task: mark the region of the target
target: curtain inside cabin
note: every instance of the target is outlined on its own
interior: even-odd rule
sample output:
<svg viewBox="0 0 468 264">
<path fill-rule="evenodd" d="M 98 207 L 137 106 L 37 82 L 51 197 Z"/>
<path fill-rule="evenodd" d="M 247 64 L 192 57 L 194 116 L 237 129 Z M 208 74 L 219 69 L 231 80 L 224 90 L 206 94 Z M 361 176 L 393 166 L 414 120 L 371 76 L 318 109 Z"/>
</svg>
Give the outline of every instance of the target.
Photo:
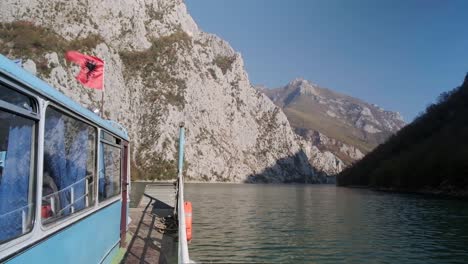
<svg viewBox="0 0 468 264">
<path fill-rule="evenodd" d="M 34 121 L 8 113 L 0 111 L 0 154 L 1 152 L 0 178 L 0 241 L 5 241 L 23 234 L 23 220 L 25 224 L 26 231 L 29 231 L 32 220 L 31 213 L 33 209 L 32 202 L 32 192 L 31 159 Z"/>
<path fill-rule="evenodd" d="M 82 122 L 49 108 L 46 115 L 44 150 L 44 177 L 48 177 L 52 178 L 58 192 L 58 196 L 59 200 L 57 205 L 59 210 L 55 213 L 57 217 L 69 215 L 71 212 L 71 207 L 73 204 L 75 212 L 85 208 L 86 194 L 86 183 L 85 176 L 93 174 L 94 169 L 93 158 L 89 162 L 89 155 L 93 156 L 92 152 L 95 148 L 89 149 L 90 144 L 87 140 L 95 138 L 90 133 L 90 127 Z M 71 204 L 72 187 L 74 195 L 74 203 Z M 43 194 L 43 196 L 47 195 L 51 194 Z"/>
<path fill-rule="evenodd" d="M 106 198 L 107 196 L 106 190 L 105 185 L 106 187 L 105 170 L 104 151 L 104 143 L 101 142 L 100 144 L 99 159 L 99 169 L 100 167 L 99 176 L 99 187 L 98 185 L 99 191 L 99 199 L 100 201 Z"/>
<path fill-rule="evenodd" d="M 120 193 L 121 179 L 120 175 L 121 173 L 121 148 L 105 144 L 101 142 L 100 161 L 99 185 L 99 198 L 101 201 L 108 198 L 112 197 Z"/>
</svg>

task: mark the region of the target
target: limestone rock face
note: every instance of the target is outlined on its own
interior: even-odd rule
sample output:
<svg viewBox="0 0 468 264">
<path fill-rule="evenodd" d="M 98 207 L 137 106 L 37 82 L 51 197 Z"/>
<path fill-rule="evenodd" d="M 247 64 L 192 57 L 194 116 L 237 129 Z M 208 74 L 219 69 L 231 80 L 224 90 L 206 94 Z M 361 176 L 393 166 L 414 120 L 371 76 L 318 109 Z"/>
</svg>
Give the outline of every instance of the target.
<svg viewBox="0 0 468 264">
<path fill-rule="evenodd" d="M 0 38 L 1 53 L 12 58 L 31 59 L 37 66 L 37 74 L 53 86 L 91 110 L 101 107 L 101 92 L 82 87 L 74 78 L 79 69 L 64 60 L 63 51 L 73 49 L 102 58 L 106 61 L 104 107 L 104 117 L 115 120 L 127 127 L 131 140 L 132 178 L 137 179 L 172 179 L 176 177 L 177 140 L 179 124 L 184 122 L 186 129 L 186 175 L 189 180 L 198 181 L 255 182 L 327 182 L 308 162 L 312 157 L 328 168 L 339 162 L 328 154 L 315 150 L 301 148 L 301 140 L 297 139 L 284 112 L 266 96 L 251 87 L 241 55 L 232 49 L 227 42 L 214 35 L 200 31 L 188 13 L 182 0 L 90 0 L 86 1 L 74 0 L 67 1 L 53 0 L 5 0 L 0 2 L 2 28 Z M 47 39 L 49 43 L 40 43 L 39 48 L 14 49 L 17 39 L 7 32 L 33 32 L 31 38 L 37 37 L 38 43 Z"/>
<path fill-rule="evenodd" d="M 312 144 L 309 140 L 302 138 L 298 135 L 298 139 L 305 153 L 308 158 L 310 163 L 318 172 L 323 177 L 319 177 L 319 180 L 323 183 L 335 183 L 335 176 L 345 168 L 344 162 L 339 159 L 336 155 L 331 152 L 327 150 L 321 150 L 316 146 Z"/>
</svg>

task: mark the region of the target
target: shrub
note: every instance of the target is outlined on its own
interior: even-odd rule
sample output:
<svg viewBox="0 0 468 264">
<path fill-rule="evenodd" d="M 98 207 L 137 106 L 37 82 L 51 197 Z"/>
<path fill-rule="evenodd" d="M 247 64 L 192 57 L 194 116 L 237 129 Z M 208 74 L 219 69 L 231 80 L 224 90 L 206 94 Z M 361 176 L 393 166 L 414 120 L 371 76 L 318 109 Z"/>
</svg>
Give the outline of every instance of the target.
<svg viewBox="0 0 468 264">
<path fill-rule="evenodd" d="M 437 103 L 429 106 L 425 112 L 412 122 L 352 166 L 347 168 L 337 176 L 337 185 L 364 185 L 405 190 L 421 190 L 425 188 L 444 190 L 466 190 L 468 186 L 468 139 L 466 135 L 468 131 L 468 123 L 466 117 L 468 113 L 468 81 L 461 86 L 440 96 Z"/>
<path fill-rule="evenodd" d="M 50 68 L 46 60 L 43 55 L 46 53 L 55 52 L 60 56 L 64 56 L 64 53 L 69 50 L 76 50 L 82 52 L 89 52 L 100 43 L 105 42 L 99 35 L 90 35 L 84 38 L 68 41 L 53 31 L 49 29 L 35 25 L 31 22 L 25 21 L 17 21 L 10 23 L 0 23 L 0 38 L 4 45 L 0 45 L 0 53 L 13 56 L 17 58 L 28 58 L 34 60 L 37 66 L 39 75 L 47 77 L 50 73 Z"/>
<path fill-rule="evenodd" d="M 178 59 L 178 54 L 183 50 L 189 50 L 192 46 L 192 39 L 182 30 L 175 31 L 175 33 L 152 40 L 152 44 L 149 49 L 142 51 L 126 51 L 119 53 L 124 64 L 127 78 L 131 78 L 136 72 L 145 74 L 141 76 L 147 88 L 147 99 L 154 102 L 159 98 L 165 98 L 169 104 L 183 108 L 185 105 L 184 93 L 186 88 L 186 84 L 184 80 L 174 77 L 173 71 Z M 165 87 L 158 87 L 158 84 L 163 84 Z"/>
<path fill-rule="evenodd" d="M 225 75 L 227 71 L 232 69 L 232 65 L 235 60 L 235 56 L 217 56 L 214 60 L 214 64 L 218 66 Z"/>
</svg>

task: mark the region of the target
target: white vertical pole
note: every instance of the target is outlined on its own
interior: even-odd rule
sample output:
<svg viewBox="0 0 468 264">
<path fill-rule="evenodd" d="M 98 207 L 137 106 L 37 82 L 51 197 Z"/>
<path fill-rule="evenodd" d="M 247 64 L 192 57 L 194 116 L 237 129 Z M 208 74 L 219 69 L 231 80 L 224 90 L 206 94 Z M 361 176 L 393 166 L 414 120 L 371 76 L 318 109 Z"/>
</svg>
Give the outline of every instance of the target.
<svg viewBox="0 0 468 264">
<path fill-rule="evenodd" d="M 50 201 L 51 208 L 53 215 L 54 218 L 56 212 L 55 211 L 55 201 L 54 196 L 51 196 Z"/>
<path fill-rule="evenodd" d="M 101 93 L 101 108 L 100 112 L 101 118 L 104 118 L 104 101 L 105 85 L 105 75 L 106 63 L 103 59 L 104 64 L 103 69 L 103 83 Z"/>
<path fill-rule="evenodd" d="M 71 212 L 73 215 L 74 211 L 74 187 L 72 186 L 70 190 L 71 200 L 70 198 L 71 202 L 70 200 L 71 206 Z"/>
<path fill-rule="evenodd" d="M 22 232 L 23 234 L 26 233 L 27 229 L 26 222 L 26 213 L 24 209 L 21 211 L 22 215 Z"/>
<path fill-rule="evenodd" d="M 88 182 L 89 178 L 87 177 L 85 181 L 85 206 L 88 207 L 89 205 L 89 185 L 88 187 L 89 183 Z"/>
<path fill-rule="evenodd" d="M 185 132 L 184 125 L 182 124 L 180 125 L 179 140 L 179 145 L 178 176 L 178 192 L 177 203 L 179 228 L 178 232 L 179 236 L 178 246 L 178 263 L 182 264 L 187 263 L 191 263 L 189 256 L 187 241 L 186 226 L 185 220 L 184 197 L 184 191 L 183 168 L 184 149 L 185 139 Z"/>
</svg>

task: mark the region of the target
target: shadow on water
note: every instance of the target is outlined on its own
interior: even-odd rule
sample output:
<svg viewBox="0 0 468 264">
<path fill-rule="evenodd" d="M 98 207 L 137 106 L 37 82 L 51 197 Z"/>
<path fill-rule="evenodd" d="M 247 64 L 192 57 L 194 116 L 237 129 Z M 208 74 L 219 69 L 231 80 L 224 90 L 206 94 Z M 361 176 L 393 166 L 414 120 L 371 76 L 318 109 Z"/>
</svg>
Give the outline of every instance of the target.
<svg viewBox="0 0 468 264">
<path fill-rule="evenodd" d="M 293 155 L 288 156 L 277 160 L 274 165 L 266 168 L 259 172 L 249 175 L 244 182 L 247 183 L 318 183 L 322 183 L 322 181 L 316 178 L 317 173 L 316 172 L 317 170 L 311 166 L 306 155 L 302 149 Z"/>
</svg>

